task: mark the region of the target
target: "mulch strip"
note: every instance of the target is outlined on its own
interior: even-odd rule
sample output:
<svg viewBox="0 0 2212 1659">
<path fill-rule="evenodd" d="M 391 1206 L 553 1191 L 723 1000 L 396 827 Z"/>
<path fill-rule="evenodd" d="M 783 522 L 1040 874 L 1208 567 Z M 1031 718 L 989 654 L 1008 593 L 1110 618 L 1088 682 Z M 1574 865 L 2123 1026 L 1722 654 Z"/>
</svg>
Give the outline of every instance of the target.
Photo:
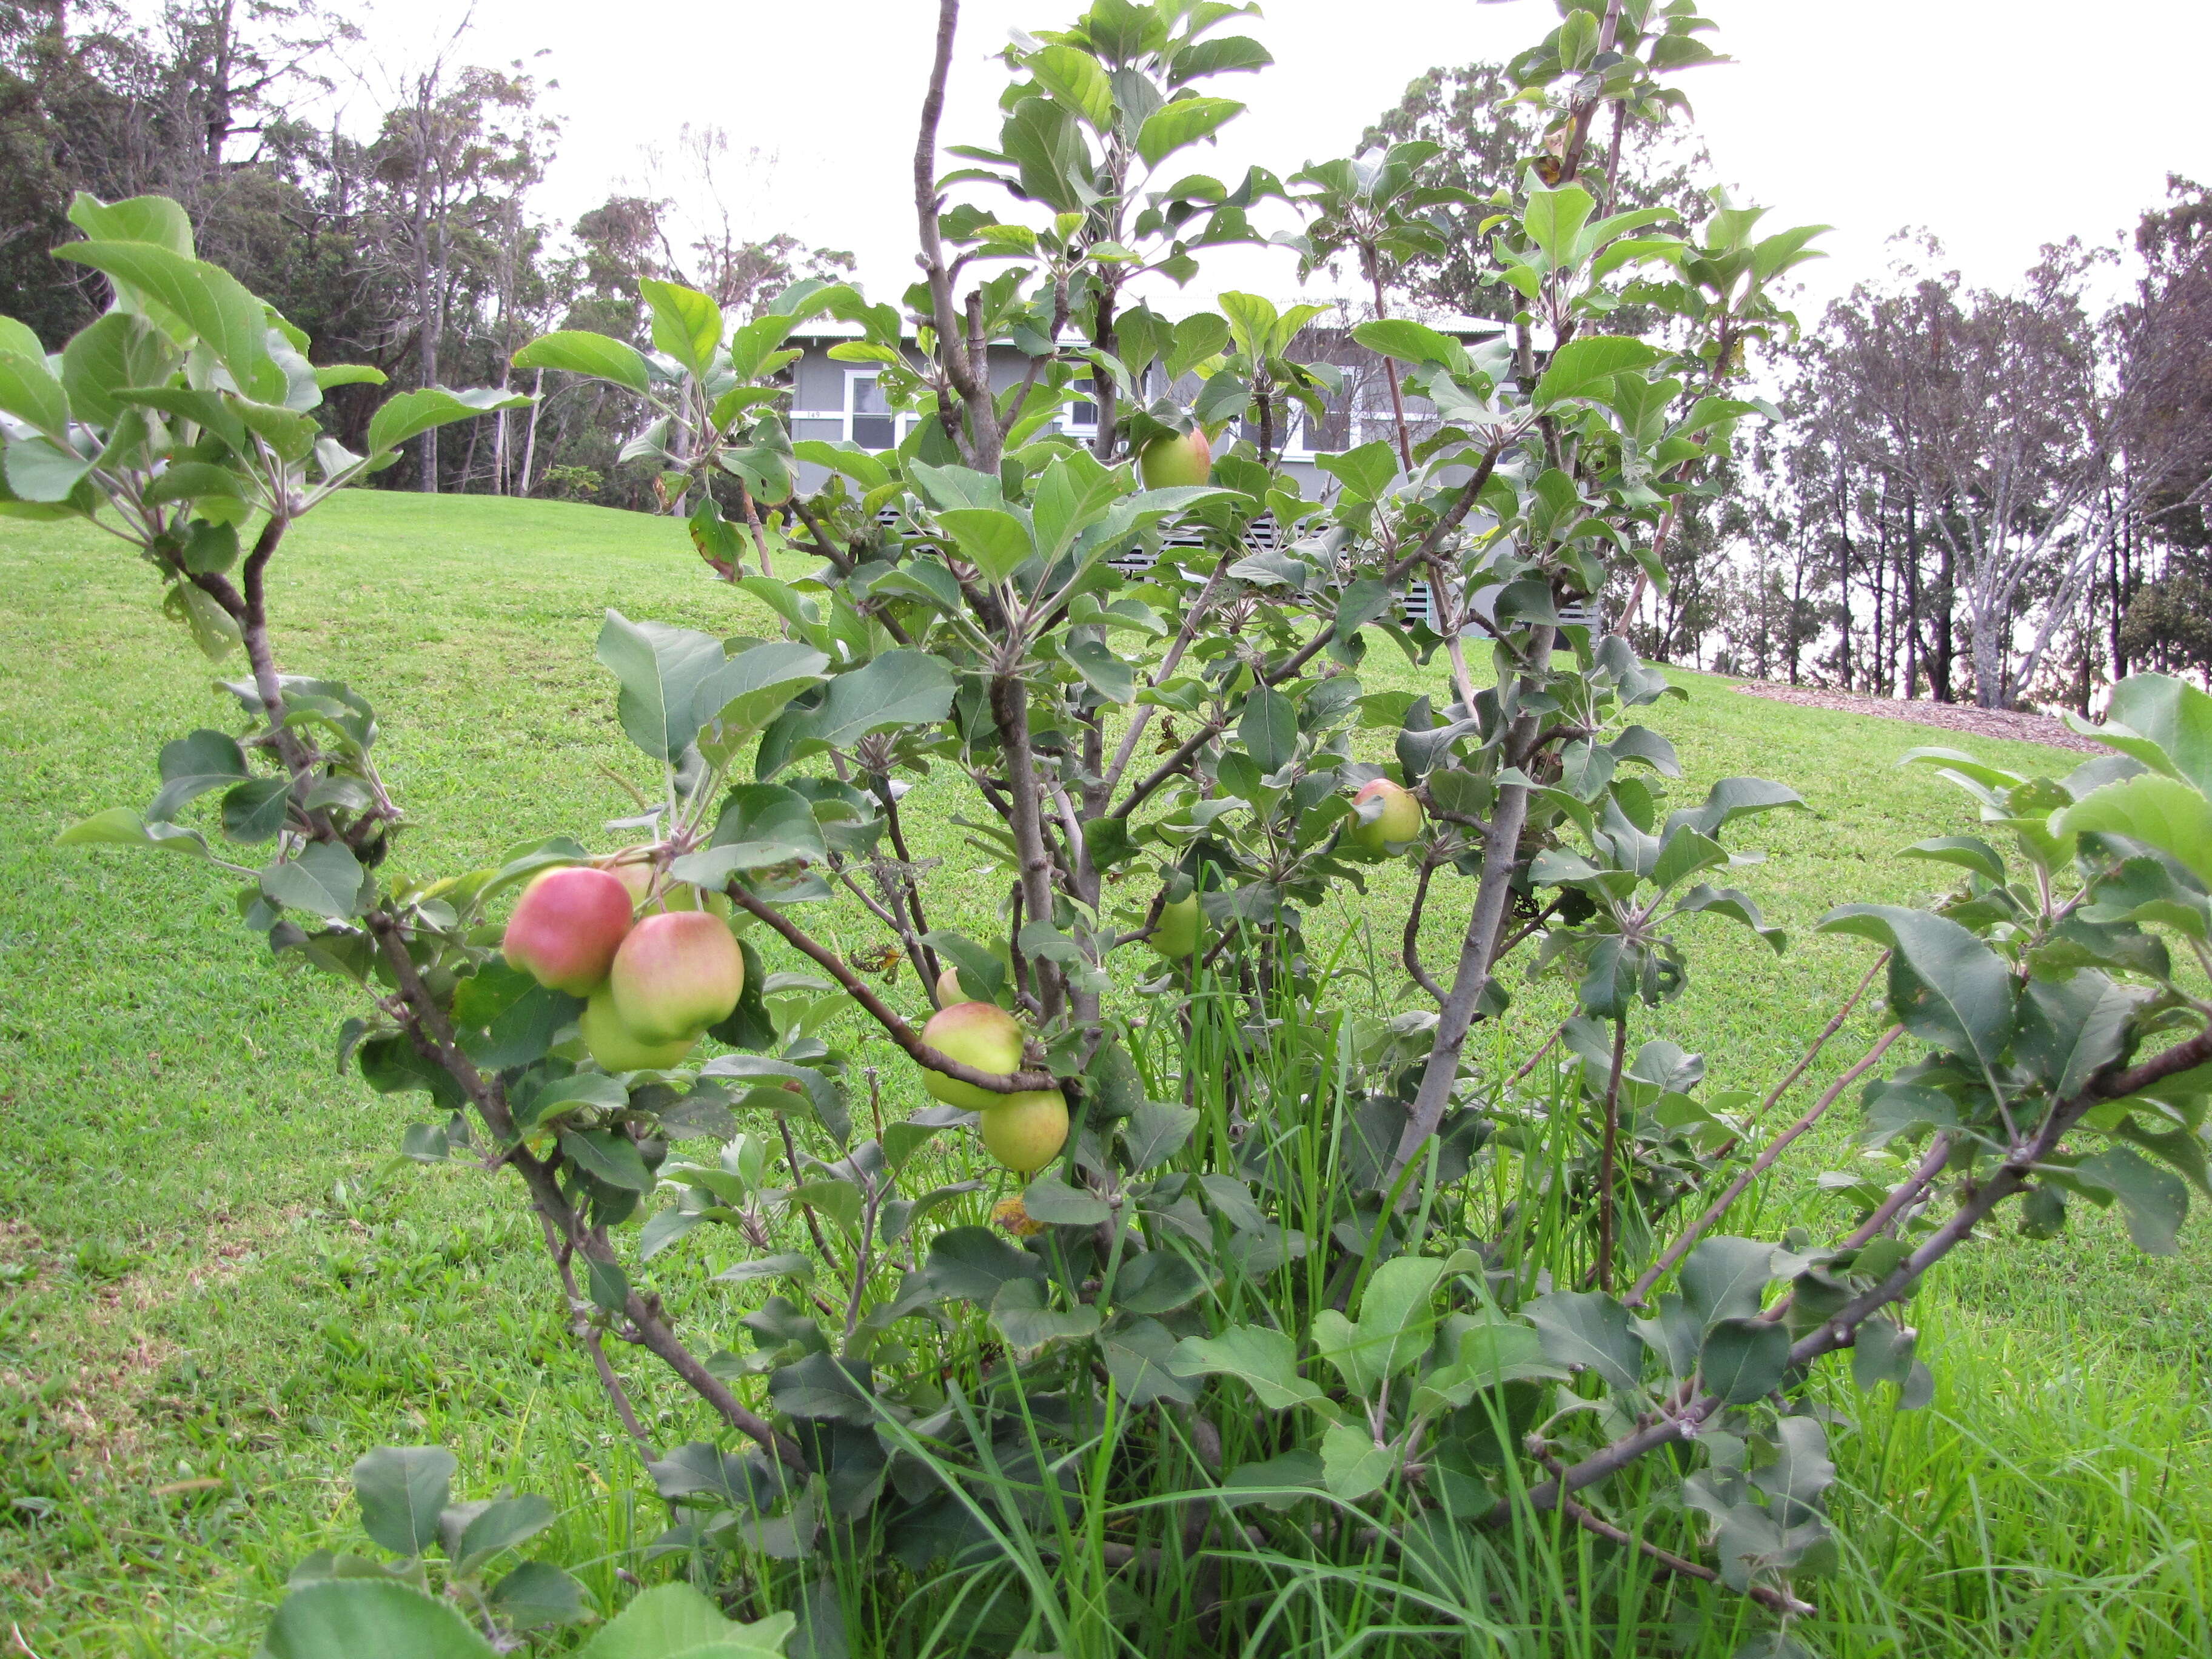
<svg viewBox="0 0 2212 1659">
<path fill-rule="evenodd" d="M 1735 685 L 1739 692 L 1796 705 L 1915 722 L 1973 735 L 2027 741 L 2089 754 L 2110 753 L 2106 744 L 2075 733 L 2060 719 L 2041 714 L 1919 701 L 1904 702 L 1857 694 L 1753 681 Z"/>
</svg>

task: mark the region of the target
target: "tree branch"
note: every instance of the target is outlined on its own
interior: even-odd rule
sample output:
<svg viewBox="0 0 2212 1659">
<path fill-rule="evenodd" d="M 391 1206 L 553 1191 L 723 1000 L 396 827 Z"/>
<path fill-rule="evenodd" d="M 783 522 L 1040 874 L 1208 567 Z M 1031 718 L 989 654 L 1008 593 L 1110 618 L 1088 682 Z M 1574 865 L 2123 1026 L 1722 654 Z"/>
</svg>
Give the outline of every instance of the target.
<svg viewBox="0 0 2212 1659">
<path fill-rule="evenodd" d="M 764 903 L 739 884 L 732 884 L 727 893 L 733 902 L 759 920 L 830 974 L 911 1059 L 924 1068 L 999 1094 L 1060 1089 L 1059 1080 L 1048 1073 L 1025 1070 L 1005 1074 L 982 1071 L 951 1058 L 927 1044 L 833 952 L 818 944 L 772 907 Z"/>
</svg>

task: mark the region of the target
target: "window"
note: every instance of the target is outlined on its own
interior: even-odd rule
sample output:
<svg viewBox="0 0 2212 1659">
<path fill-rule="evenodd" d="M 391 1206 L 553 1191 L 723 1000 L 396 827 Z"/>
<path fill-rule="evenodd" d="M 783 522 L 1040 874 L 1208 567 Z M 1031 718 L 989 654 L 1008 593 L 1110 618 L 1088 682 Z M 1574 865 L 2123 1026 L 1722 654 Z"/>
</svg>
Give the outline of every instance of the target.
<svg viewBox="0 0 2212 1659">
<path fill-rule="evenodd" d="M 1095 436 L 1098 426 L 1099 410 L 1093 382 L 1089 380 L 1076 381 L 1070 389 L 1079 394 L 1064 406 L 1062 428 L 1071 435 Z"/>
<path fill-rule="evenodd" d="M 896 447 L 897 421 L 884 396 L 878 371 L 848 371 L 846 380 L 848 437 L 866 450 L 879 451 Z"/>
</svg>

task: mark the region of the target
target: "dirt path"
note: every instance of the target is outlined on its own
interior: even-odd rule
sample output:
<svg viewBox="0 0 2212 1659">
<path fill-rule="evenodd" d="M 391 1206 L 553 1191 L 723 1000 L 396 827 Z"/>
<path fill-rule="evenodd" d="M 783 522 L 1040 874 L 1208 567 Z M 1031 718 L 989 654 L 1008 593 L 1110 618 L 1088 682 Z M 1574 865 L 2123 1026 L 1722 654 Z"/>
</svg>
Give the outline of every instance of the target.
<svg viewBox="0 0 2212 1659">
<path fill-rule="evenodd" d="M 2026 741 L 2091 754 L 2110 753 L 2103 744 L 2075 733 L 2058 719 L 2046 715 L 1929 702 L 1902 702 L 1857 694 L 1796 687 L 1763 682 L 1743 682 L 1734 687 L 1738 692 L 1793 704 L 1915 722 L 1970 734 Z"/>
</svg>

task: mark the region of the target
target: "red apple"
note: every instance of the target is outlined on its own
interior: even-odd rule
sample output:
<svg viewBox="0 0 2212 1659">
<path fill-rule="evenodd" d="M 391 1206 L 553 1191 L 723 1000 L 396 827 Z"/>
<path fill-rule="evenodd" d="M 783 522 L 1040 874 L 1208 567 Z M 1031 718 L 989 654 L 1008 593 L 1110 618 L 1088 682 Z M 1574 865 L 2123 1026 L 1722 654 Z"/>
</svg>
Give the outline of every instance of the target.
<svg viewBox="0 0 2212 1659">
<path fill-rule="evenodd" d="M 506 928 L 502 945 L 507 962 L 549 988 L 586 996 L 606 979 L 611 964 L 629 929 L 632 905 L 628 888 L 612 874 L 584 866 L 549 870 L 526 887 Z"/>
<path fill-rule="evenodd" d="M 1006 1168 L 1025 1177 L 1047 1164 L 1064 1148 L 1070 1119 L 1060 1091 L 1053 1090 L 1019 1092 L 996 1097 L 1000 1103 L 981 1109 L 981 1133 L 986 1149 Z"/>
<path fill-rule="evenodd" d="M 1202 428 L 1194 428 L 1189 433 L 1176 436 L 1159 435 L 1147 443 L 1140 453 L 1139 465 L 1143 482 L 1148 489 L 1205 485 L 1209 482 L 1212 462 L 1210 444 Z"/>
<path fill-rule="evenodd" d="M 614 1006 L 626 1028 L 644 1042 L 665 1042 L 696 1036 L 733 1011 L 744 985 L 742 952 L 725 921 L 706 912 L 689 910 L 649 914 L 632 929 L 616 954 L 607 981 Z"/>
<path fill-rule="evenodd" d="M 580 1022 L 581 1034 L 591 1057 L 609 1073 L 666 1069 L 680 1064 L 699 1041 L 696 1033 L 667 1042 L 648 1042 L 638 1037 L 623 1023 L 608 988 L 603 987 L 590 997 Z"/>
<path fill-rule="evenodd" d="M 1407 843 L 1420 833 L 1425 818 L 1419 801 L 1407 790 L 1389 779 L 1377 778 L 1364 785 L 1354 796 L 1355 805 L 1379 798 L 1383 804 L 1379 815 L 1367 822 L 1355 821 L 1350 833 L 1354 842 L 1366 851 L 1379 854 L 1387 852 L 1390 844 Z"/>
<path fill-rule="evenodd" d="M 1008 1074 L 1020 1069 L 1024 1042 L 1022 1030 L 1011 1015 L 994 1004 L 964 1000 L 941 1010 L 927 1023 L 921 1034 L 924 1042 L 950 1058 L 988 1073 Z M 967 1109 L 983 1110 L 1009 1097 L 931 1070 L 923 1071 L 924 1087 L 934 1098 Z"/>
</svg>

